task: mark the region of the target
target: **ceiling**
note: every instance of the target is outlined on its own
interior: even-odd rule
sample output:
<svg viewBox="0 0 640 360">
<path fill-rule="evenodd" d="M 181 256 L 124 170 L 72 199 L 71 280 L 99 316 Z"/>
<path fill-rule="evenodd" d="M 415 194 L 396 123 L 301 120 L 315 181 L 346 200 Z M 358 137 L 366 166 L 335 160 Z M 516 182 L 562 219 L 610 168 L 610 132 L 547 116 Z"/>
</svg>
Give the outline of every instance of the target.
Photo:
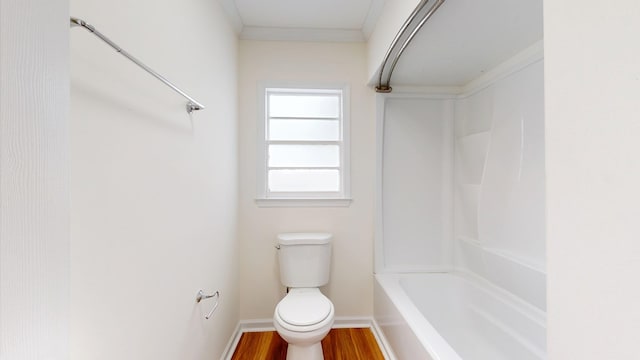
<svg viewBox="0 0 640 360">
<path fill-rule="evenodd" d="M 543 21 L 542 0 L 447 0 L 425 24 L 401 57 L 392 78 L 392 85 L 462 86 L 477 78 L 498 65 L 541 40 L 543 36 Z"/>
<path fill-rule="evenodd" d="M 310 40 L 343 41 L 365 41 L 371 33 L 383 4 L 385 0 L 238 0 L 220 0 L 228 13 L 234 20 L 236 27 L 240 32 L 242 38 L 276 40 L 281 39 L 288 40 L 292 37 L 300 37 L 296 40 L 304 40 L 306 36 Z"/>
<path fill-rule="evenodd" d="M 358 30 L 362 28 L 372 2 L 371 0 L 325 0 L 321 1 L 313 0 L 235 0 L 236 6 L 245 26 L 265 27 L 337 29 L 353 29 Z"/>
<path fill-rule="evenodd" d="M 447 0 L 426 23 L 402 56 L 395 70 L 391 85 L 441 86 L 462 86 L 542 39 L 542 0 Z M 220 0 L 243 39 L 318 41 L 366 41 L 379 18 L 385 0 Z"/>
</svg>

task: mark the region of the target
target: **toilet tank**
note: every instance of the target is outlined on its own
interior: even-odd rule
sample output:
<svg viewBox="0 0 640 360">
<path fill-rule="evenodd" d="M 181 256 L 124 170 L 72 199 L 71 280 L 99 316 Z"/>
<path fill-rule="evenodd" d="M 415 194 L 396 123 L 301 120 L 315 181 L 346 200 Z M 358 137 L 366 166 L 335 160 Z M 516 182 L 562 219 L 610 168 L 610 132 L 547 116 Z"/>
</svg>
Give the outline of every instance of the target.
<svg viewBox="0 0 640 360">
<path fill-rule="evenodd" d="M 278 253 L 281 283 L 285 286 L 294 288 L 309 287 L 319 287 L 328 283 L 330 274 L 331 252 L 331 242 L 332 234 L 326 233 L 284 233 L 278 235 Z"/>
</svg>

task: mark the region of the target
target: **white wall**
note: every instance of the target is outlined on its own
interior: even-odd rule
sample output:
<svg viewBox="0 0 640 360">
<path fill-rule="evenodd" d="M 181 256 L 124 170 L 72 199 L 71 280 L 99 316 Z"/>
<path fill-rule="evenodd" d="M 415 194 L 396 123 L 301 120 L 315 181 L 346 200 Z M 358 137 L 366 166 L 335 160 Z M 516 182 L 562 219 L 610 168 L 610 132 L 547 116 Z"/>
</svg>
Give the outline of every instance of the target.
<svg viewBox="0 0 640 360">
<path fill-rule="evenodd" d="M 640 355 L 638 343 L 640 324 L 640 288 L 638 278 L 640 271 L 640 243 L 638 233 L 640 166 L 640 69 L 640 41 L 638 43 L 640 3 L 634 0 L 616 1 L 600 6 L 575 0 L 545 1 L 545 57 L 547 212 L 549 354 L 552 360 L 577 359 L 639 359 Z"/>
<path fill-rule="evenodd" d="M 364 43 L 308 43 L 240 41 L 240 184 L 240 210 L 242 215 L 240 227 L 241 249 L 241 319 L 271 318 L 277 302 L 285 295 L 279 280 L 275 243 L 279 232 L 313 231 L 326 231 L 334 234 L 332 271 L 330 283 L 323 290 L 336 306 L 336 316 L 370 316 L 372 312 L 373 253 L 372 236 L 375 145 L 374 92 L 366 87 L 366 52 Z M 267 81 L 310 83 L 349 83 L 351 94 L 351 181 L 353 202 L 350 207 L 338 208 L 258 208 L 254 202 L 256 195 L 256 146 L 259 115 L 258 108 L 258 84 Z"/>
<path fill-rule="evenodd" d="M 456 109 L 456 211 L 455 215 L 456 266 L 473 272 L 506 289 L 541 309 L 545 309 L 545 263 L 544 117 L 543 64 L 541 59 L 492 83 L 481 90 L 459 100 Z"/>
<path fill-rule="evenodd" d="M 69 75 L 68 4 L 63 0 L 28 1 L 4 0 L 0 2 L 0 285 L 0 360 L 68 360 L 69 250 L 69 174 L 68 129 Z"/>
<path fill-rule="evenodd" d="M 71 150 L 72 154 L 71 331 L 71 359 L 195 359 L 217 359 L 223 351 L 238 321 L 237 189 L 237 41 L 217 1 L 193 0 L 167 2 L 72 0 L 70 14 L 84 19 L 142 61 L 174 82 L 208 107 L 189 116 L 184 109 L 185 100 L 127 60 L 82 28 L 71 30 Z M 196 292 L 201 288 L 208 292 L 220 291 L 222 299 L 214 318 L 207 321 L 202 317 L 214 303 L 195 303 Z"/>
</svg>

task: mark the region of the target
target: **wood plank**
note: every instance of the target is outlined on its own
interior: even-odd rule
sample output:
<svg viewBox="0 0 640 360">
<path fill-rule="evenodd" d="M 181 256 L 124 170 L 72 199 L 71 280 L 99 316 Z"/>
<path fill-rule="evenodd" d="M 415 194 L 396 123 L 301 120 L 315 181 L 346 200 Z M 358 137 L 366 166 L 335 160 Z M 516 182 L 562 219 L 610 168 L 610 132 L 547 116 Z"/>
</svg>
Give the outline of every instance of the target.
<svg viewBox="0 0 640 360">
<path fill-rule="evenodd" d="M 349 329 L 332 329 L 322 342 L 323 351 L 325 360 L 384 360 L 382 353 L 371 330 L 367 328 L 351 328 Z M 243 334 L 233 355 L 232 360 L 286 360 L 287 343 L 275 332 L 252 332 Z"/>
<path fill-rule="evenodd" d="M 270 332 L 255 332 L 245 333 L 242 335 L 231 360 L 247 360 L 286 359 L 287 343 L 274 331 Z"/>
</svg>

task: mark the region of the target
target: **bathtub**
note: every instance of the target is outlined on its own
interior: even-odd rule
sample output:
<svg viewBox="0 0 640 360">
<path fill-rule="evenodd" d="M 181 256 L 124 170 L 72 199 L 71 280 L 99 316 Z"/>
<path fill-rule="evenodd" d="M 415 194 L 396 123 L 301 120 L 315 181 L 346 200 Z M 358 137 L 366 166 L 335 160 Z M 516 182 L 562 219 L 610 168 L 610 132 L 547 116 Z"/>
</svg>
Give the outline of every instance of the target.
<svg viewBox="0 0 640 360">
<path fill-rule="evenodd" d="M 481 279 L 462 273 L 424 273 L 420 274 L 376 274 L 374 305 L 374 317 L 395 357 L 399 360 L 534 360 L 546 359 L 546 328 L 545 313 L 538 309 Z"/>
</svg>

